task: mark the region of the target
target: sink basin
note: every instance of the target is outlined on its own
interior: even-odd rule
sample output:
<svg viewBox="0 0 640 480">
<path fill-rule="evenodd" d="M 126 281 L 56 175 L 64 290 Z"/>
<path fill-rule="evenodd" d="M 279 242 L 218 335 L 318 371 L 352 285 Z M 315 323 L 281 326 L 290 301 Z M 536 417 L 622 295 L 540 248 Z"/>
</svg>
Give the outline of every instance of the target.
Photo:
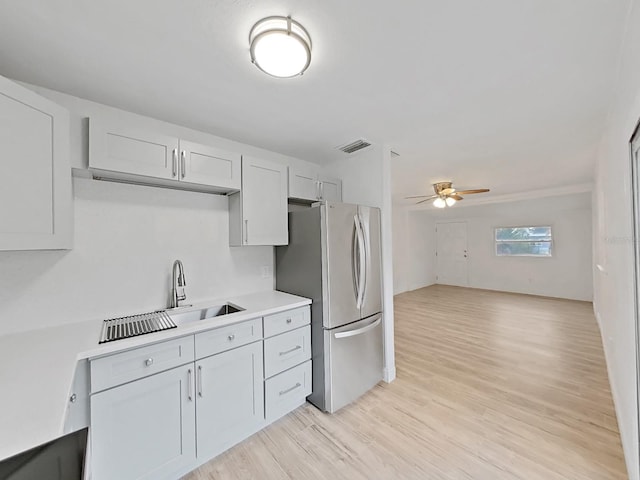
<svg viewBox="0 0 640 480">
<path fill-rule="evenodd" d="M 167 312 L 170 317 L 176 325 L 179 325 L 196 321 L 198 321 L 230 314 L 245 310 L 238 306 L 226 302 L 225 304 L 217 305 L 197 310 L 178 313 Z"/>
</svg>

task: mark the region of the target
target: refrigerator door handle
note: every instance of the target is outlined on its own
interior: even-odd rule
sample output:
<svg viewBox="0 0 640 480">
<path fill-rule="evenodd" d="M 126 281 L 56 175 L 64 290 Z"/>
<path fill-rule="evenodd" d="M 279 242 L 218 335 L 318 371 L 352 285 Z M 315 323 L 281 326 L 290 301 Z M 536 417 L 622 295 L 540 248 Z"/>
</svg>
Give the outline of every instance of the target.
<svg viewBox="0 0 640 480">
<path fill-rule="evenodd" d="M 362 307 L 364 296 L 365 263 L 364 240 L 364 235 L 359 217 L 356 213 L 354 220 L 356 228 L 357 246 L 357 289 L 356 308 L 360 309 Z"/>
<path fill-rule="evenodd" d="M 360 335 L 365 333 L 377 327 L 381 323 L 382 319 L 380 316 L 376 321 L 364 327 L 354 330 L 336 333 L 334 335 L 336 339 L 345 338 Z"/>
<path fill-rule="evenodd" d="M 356 299 L 356 307 L 359 308 L 358 301 L 360 296 L 359 289 L 359 283 L 358 260 L 358 231 L 357 222 L 354 218 L 353 238 L 352 255 L 351 261 L 352 263 L 352 272 L 354 288 L 354 291 Z"/>
<path fill-rule="evenodd" d="M 370 267 L 369 240 L 368 235 L 368 228 L 366 231 L 364 223 L 358 213 L 358 217 L 360 222 L 362 234 L 362 254 L 364 258 L 363 261 L 362 284 L 362 289 L 361 308 L 364 302 L 366 296 L 367 288 L 367 282 L 368 274 Z"/>
</svg>

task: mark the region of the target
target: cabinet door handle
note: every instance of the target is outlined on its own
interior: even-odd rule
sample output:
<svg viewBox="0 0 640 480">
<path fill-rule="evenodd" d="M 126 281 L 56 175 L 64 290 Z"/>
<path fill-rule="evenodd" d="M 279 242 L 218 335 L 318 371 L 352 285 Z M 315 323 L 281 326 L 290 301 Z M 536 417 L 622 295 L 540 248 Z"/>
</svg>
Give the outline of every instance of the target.
<svg viewBox="0 0 640 480">
<path fill-rule="evenodd" d="M 231 341 L 233 341 L 235 338 L 235 334 L 232 334 L 228 336 L 228 340 Z"/>
<path fill-rule="evenodd" d="M 320 200 L 324 200 L 324 182 L 319 182 L 320 184 Z"/>
<path fill-rule="evenodd" d="M 177 176 L 177 154 L 178 156 L 177 148 L 174 148 L 172 154 L 172 176 L 175 177 Z"/>
<path fill-rule="evenodd" d="M 291 318 L 287 318 L 286 321 L 287 324 L 291 324 L 292 323 L 292 319 Z"/>
<path fill-rule="evenodd" d="M 315 182 L 316 188 L 316 199 L 319 200 L 320 200 L 320 182 L 318 181 Z"/>
<path fill-rule="evenodd" d="M 183 150 L 181 152 L 181 178 L 184 179 L 186 174 L 186 152 L 187 151 Z"/>
<path fill-rule="evenodd" d="M 199 397 L 203 397 L 202 382 L 202 367 L 200 366 L 198 366 L 197 380 L 198 382 L 198 395 Z"/>
<path fill-rule="evenodd" d="M 248 244 L 248 221 L 249 220 L 245 219 L 245 244 Z"/>
<path fill-rule="evenodd" d="M 190 369 L 188 369 L 188 382 L 187 380 L 188 386 L 188 400 L 191 401 L 193 397 L 192 390 L 192 370 Z"/>
<path fill-rule="evenodd" d="M 283 356 L 294 352 L 298 350 L 302 349 L 302 346 L 298 345 L 297 346 L 289 350 L 282 352 L 279 353 L 279 356 Z"/>
<path fill-rule="evenodd" d="M 294 386 L 290 388 L 279 392 L 279 396 L 285 395 L 286 394 L 302 386 L 299 382 L 294 385 Z"/>
<path fill-rule="evenodd" d="M 149 359 L 145 360 L 145 365 L 148 366 L 148 367 L 153 365 L 154 361 L 154 359 L 152 358 L 147 358 Z"/>
</svg>

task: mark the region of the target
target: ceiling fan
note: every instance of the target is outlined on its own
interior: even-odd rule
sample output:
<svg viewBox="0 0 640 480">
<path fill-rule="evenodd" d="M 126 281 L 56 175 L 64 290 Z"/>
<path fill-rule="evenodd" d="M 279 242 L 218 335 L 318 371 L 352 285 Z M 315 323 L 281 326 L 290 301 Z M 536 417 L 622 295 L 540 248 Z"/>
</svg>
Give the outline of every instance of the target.
<svg viewBox="0 0 640 480">
<path fill-rule="evenodd" d="M 458 201 L 463 200 L 462 194 L 463 195 L 482 193 L 489 192 L 489 189 L 475 189 L 459 191 L 452 187 L 452 182 L 448 181 L 449 182 L 440 182 L 433 184 L 435 195 L 424 195 L 405 197 L 407 199 L 424 198 L 415 204 L 420 204 L 435 198 L 433 205 L 438 208 L 443 208 L 447 206 L 451 207 Z"/>
</svg>

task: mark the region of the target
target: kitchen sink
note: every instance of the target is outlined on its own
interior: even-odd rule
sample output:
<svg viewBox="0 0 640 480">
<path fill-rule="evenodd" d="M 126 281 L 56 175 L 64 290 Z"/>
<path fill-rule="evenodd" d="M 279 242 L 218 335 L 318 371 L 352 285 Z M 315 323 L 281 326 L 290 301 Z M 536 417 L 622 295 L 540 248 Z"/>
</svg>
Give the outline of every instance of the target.
<svg viewBox="0 0 640 480">
<path fill-rule="evenodd" d="M 243 311 L 244 309 L 238 306 L 226 302 L 225 304 L 217 305 L 201 309 L 177 313 L 173 313 L 170 311 L 166 311 L 175 324 L 179 325 L 226 315 Z"/>
</svg>

